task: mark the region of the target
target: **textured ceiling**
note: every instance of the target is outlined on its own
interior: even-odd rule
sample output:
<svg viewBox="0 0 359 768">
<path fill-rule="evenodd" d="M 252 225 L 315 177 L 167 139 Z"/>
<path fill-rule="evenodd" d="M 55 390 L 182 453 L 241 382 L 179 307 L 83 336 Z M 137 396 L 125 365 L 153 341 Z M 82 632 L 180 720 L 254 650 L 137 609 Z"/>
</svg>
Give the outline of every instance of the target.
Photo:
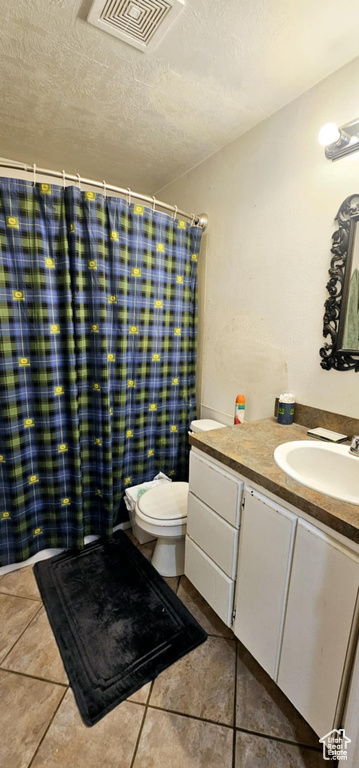
<svg viewBox="0 0 359 768">
<path fill-rule="evenodd" d="M 1 100 L 0 155 L 87 176 L 152 194 L 359 54 L 359 3 L 354 0 L 293 0 L 186 0 L 185 9 L 158 48 L 152 54 L 144 54 L 85 22 L 92 0 L 0 0 L 0 66 Z"/>
</svg>

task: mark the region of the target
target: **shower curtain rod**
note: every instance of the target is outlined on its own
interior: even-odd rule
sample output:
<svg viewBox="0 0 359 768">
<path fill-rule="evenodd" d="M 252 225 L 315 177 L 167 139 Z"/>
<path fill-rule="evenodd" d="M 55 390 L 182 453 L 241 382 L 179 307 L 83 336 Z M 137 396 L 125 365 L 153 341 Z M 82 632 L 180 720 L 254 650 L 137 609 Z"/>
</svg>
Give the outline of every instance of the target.
<svg viewBox="0 0 359 768">
<path fill-rule="evenodd" d="M 126 189 L 105 183 L 105 181 L 101 182 L 83 177 L 78 174 L 74 175 L 43 168 L 37 167 L 35 163 L 33 166 L 17 161 L 10 160 L 6 158 L 0 158 L 0 167 L 24 171 L 28 173 L 33 173 L 36 181 L 36 173 L 57 178 L 62 178 L 64 183 L 67 180 L 76 182 L 79 186 L 82 183 L 102 189 L 105 194 L 107 190 L 119 193 L 127 197 L 130 203 L 132 197 L 138 199 L 148 202 L 155 211 L 155 206 L 174 212 L 174 219 L 178 214 L 190 220 L 194 224 L 206 229 L 208 218 L 207 214 L 190 214 L 180 209 L 175 205 L 170 205 L 164 202 L 158 200 L 153 196 L 149 196 L 135 192 L 128 188 Z"/>
</svg>

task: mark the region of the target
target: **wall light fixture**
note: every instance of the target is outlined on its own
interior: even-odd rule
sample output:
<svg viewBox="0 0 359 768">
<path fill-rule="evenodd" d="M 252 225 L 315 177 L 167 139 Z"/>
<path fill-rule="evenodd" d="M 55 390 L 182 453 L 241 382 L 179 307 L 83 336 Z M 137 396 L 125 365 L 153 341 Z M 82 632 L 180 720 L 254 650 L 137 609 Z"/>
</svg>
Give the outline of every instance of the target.
<svg viewBox="0 0 359 768">
<path fill-rule="evenodd" d="M 359 149 L 359 118 L 346 124 L 339 128 L 333 123 L 328 123 L 322 126 L 319 132 L 318 137 L 319 143 L 325 147 L 325 154 L 327 158 L 333 161 L 338 159 Z"/>
</svg>

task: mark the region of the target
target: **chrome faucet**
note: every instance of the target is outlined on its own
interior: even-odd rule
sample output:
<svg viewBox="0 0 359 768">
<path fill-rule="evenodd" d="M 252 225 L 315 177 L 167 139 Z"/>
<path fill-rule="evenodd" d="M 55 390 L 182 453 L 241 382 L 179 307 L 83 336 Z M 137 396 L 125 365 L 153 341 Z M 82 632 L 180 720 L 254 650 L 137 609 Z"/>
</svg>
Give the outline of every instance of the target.
<svg viewBox="0 0 359 768">
<path fill-rule="evenodd" d="M 352 439 L 351 445 L 350 448 L 350 453 L 358 457 L 359 457 L 359 436 L 354 436 Z"/>
</svg>

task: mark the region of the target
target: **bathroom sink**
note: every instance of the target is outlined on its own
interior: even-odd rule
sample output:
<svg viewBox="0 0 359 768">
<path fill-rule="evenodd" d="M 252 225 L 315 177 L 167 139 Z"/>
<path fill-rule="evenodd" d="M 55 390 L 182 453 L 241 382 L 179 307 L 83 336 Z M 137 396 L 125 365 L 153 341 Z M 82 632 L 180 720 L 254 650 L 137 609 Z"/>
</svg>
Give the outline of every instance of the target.
<svg viewBox="0 0 359 768">
<path fill-rule="evenodd" d="M 317 442 L 309 441 L 294 441 L 281 444 L 274 450 L 274 458 L 278 466 L 288 475 L 297 482 L 314 490 L 349 503 L 359 505 L 359 458 L 350 454 L 348 445 L 325 443 Z"/>
</svg>

